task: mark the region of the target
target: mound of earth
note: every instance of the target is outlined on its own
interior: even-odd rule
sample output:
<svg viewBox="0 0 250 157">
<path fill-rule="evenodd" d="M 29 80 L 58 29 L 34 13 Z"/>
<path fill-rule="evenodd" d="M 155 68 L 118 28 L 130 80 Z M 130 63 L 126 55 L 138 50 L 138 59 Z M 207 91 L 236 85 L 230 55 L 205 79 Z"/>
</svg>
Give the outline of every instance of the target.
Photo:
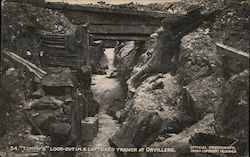
<svg viewBox="0 0 250 157">
<path fill-rule="evenodd" d="M 71 23 L 69 21 L 64 15 L 58 12 L 53 10 L 35 6 L 31 4 L 27 3 L 15 2 L 4 1 L 1 7 L 2 11 L 1 15 L 2 21 L 1 29 L 3 33 L 2 36 L 2 44 L 3 42 L 2 48 L 6 48 L 11 50 L 18 51 L 20 56 L 25 56 L 26 52 L 30 53 L 35 56 L 39 55 L 41 44 L 41 35 L 56 34 L 62 34 L 69 33 L 75 29 L 75 26 Z M 35 61 L 38 62 L 38 60 Z"/>
</svg>

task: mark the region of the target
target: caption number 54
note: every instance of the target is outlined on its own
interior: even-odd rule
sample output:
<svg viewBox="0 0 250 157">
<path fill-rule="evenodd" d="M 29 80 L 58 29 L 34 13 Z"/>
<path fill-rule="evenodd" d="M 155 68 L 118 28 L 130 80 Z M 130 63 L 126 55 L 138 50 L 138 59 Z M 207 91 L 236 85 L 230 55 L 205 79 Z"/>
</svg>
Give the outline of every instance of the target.
<svg viewBox="0 0 250 157">
<path fill-rule="evenodd" d="M 10 151 L 18 151 L 19 150 L 17 146 L 10 146 Z"/>
</svg>

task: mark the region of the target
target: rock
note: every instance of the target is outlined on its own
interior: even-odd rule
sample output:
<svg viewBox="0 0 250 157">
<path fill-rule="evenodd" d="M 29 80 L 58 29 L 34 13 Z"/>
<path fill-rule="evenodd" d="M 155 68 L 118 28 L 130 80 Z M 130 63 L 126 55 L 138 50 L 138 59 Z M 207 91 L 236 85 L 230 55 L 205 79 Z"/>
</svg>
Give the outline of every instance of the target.
<svg viewBox="0 0 250 157">
<path fill-rule="evenodd" d="M 219 134 L 228 138 L 240 139 L 239 140 L 239 142 L 243 144 L 240 146 L 238 151 L 242 157 L 243 156 L 246 155 L 248 151 L 246 147 L 246 143 L 249 136 L 248 127 L 249 118 L 248 120 L 249 110 L 249 70 L 244 70 L 244 71 L 231 77 L 226 83 L 225 87 L 223 91 L 223 101 L 222 105 L 218 109 L 215 115 L 216 119 L 216 129 Z"/>
<path fill-rule="evenodd" d="M 189 152 L 191 151 L 189 150 L 191 145 L 189 141 L 190 141 L 191 137 L 198 133 L 215 134 L 215 131 L 211 125 L 214 123 L 214 115 L 212 114 L 208 114 L 201 120 L 195 124 L 188 128 L 184 130 L 180 133 L 169 138 L 162 142 L 158 142 L 151 145 L 150 144 L 150 148 L 173 148 L 177 151 L 175 153 L 171 152 L 172 153 L 148 153 L 148 157 L 163 157 L 167 156 L 172 157 L 178 157 L 185 154 L 188 155 Z"/>
<path fill-rule="evenodd" d="M 165 76 L 161 73 L 159 73 L 156 78 L 151 80 L 150 83 L 156 82 L 159 78 L 163 78 Z"/>
<path fill-rule="evenodd" d="M 155 90 L 152 89 L 151 81 L 158 77 L 158 75 L 152 76 L 145 80 L 142 84 L 137 90 L 133 97 L 125 104 L 125 108 L 122 111 L 123 118 L 126 119 L 125 117 L 132 117 L 144 111 L 157 111 L 160 116 L 164 121 L 162 127 L 166 132 L 179 132 L 186 127 L 191 125 L 192 121 L 191 115 L 187 109 L 183 106 L 182 97 L 182 90 L 176 81 L 176 77 L 172 76 L 168 73 L 161 78 L 157 78 L 159 82 L 163 82 L 164 88 Z"/>
<path fill-rule="evenodd" d="M 153 91 L 154 90 L 159 89 L 163 89 L 164 87 L 164 85 L 162 81 L 156 81 L 152 86 Z"/>
<path fill-rule="evenodd" d="M 125 80 L 126 80 L 130 77 L 132 70 L 133 72 L 133 68 L 137 63 L 138 61 L 136 60 L 140 57 L 141 53 L 139 50 L 140 44 L 139 42 L 129 41 L 131 42 L 127 42 L 119 44 L 116 49 L 115 52 L 115 58 L 114 62 L 116 63 L 116 68 L 117 66 L 119 76 L 120 76 Z"/>
<path fill-rule="evenodd" d="M 44 76 L 41 82 L 43 86 L 50 87 L 73 87 L 73 85 L 72 76 L 69 68 L 59 68 L 61 67 L 54 68 L 51 67 L 47 69 L 48 73 L 48 74 Z"/>
<path fill-rule="evenodd" d="M 102 70 L 99 69 L 97 73 L 98 74 L 102 75 L 106 75 L 108 73 L 106 71 Z"/>
<path fill-rule="evenodd" d="M 113 71 L 108 77 L 109 78 L 117 78 L 118 76 L 118 75 L 117 71 Z"/>
<path fill-rule="evenodd" d="M 36 102 L 31 105 L 31 109 L 38 110 L 56 109 L 61 108 L 64 103 L 64 102 L 53 97 L 47 96 L 44 97 L 40 99 L 38 99 L 40 100 Z"/>
<path fill-rule="evenodd" d="M 106 111 L 107 114 L 111 116 L 115 119 L 119 119 L 120 117 L 120 112 L 124 107 L 124 102 L 121 102 L 123 101 L 119 99 L 115 99 L 108 107 Z"/>
<path fill-rule="evenodd" d="M 121 111 L 117 111 L 115 114 L 115 119 L 119 120 L 121 117 Z"/>
<path fill-rule="evenodd" d="M 38 90 L 32 93 L 32 97 L 34 98 L 38 98 L 38 99 L 43 97 L 45 94 L 45 93 L 42 89 L 38 89 Z"/>
<path fill-rule="evenodd" d="M 71 130 L 71 126 L 70 123 L 57 122 L 55 123 L 51 123 L 49 126 L 49 130 L 50 136 L 60 136 L 62 137 L 69 136 Z"/>
<path fill-rule="evenodd" d="M 216 47 L 214 43 L 212 38 L 208 35 L 206 33 L 205 35 L 203 30 L 199 30 L 196 32 L 190 33 L 190 34 L 183 37 L 181 41 L 181 43 L 179 55 L 177 63 L 176 71 L 176 75 L 178 76 L 180 82 L 184 85 L 186 85 L 195 80 L 212 75 L 212 74 L 220 76 L 222 73 L 221 62 L 220 58 L 217 54 Z"/>
<path fill-rule="evenodd" d="M 224 79 L 222 78 L 218 78 L 210 76 L 203 78 L 199 79 L 192 82 L 188 85 L 184 87 L 184 104 L 188 105 L 187 106 L 186 109 L 189 110 L 195 120 L 197 121 L 201 119 L 206 115 L 209 113 L 214 113 L 221 107 L 224 83 Z"/>
<path fill-rule="evenodd" d="M 38 111 L 32 110 L 28 112 L 29 117 L 31 117 L 31 119 L 35 124 L 41 130 L 44 135 L 48 135 L 50 134 L 48 130 L 48 126 L 49 122 L 51 119 L 55 119 L 55 117 L 62 117 L 66 118 L 66 116 L 61 109 L 53 110 L 48 109 L 46 110 L 40 110 Z M 31 133 L 34 134 L 40 134 L 34 129 L 36 128 L 32 128 Z M 27 121 L 28 123 L 30 122 L 28 121 Z"/>
<path fill-rule="evenodd" d="M 113 136 L 109 139 L 109 142 L 112 147 L 117 148 L 125 148 L 135 147 L 137 148 L 150 145 L 158 135 L 161 130 L 160 131 L 161 127 L 162 120 L 156 112 L 143 112 L 134 117 L 131 117 L 127 122 L 123 124 L 122 128 Z"/>
</svg>

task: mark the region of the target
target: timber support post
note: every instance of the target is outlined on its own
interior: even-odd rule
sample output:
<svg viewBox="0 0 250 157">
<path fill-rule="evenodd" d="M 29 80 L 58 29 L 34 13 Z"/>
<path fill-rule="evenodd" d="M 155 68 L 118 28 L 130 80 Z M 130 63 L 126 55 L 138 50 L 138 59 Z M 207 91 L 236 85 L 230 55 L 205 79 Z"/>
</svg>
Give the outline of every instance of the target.
<svg viewBox="0 0 250 157">
<path fill-rule="evenodd" d="M 84 65 L 91 66 L 90 56 L 89 51 L 89 24 L 87 23 L 83 25 L 82 24 L 83 30 L 82 35 L 82 39 L 83 53 L 81 53 L 82 57 L 81 55 L 82 62 L 81 60 L 81 66 Z"/>
</svg>

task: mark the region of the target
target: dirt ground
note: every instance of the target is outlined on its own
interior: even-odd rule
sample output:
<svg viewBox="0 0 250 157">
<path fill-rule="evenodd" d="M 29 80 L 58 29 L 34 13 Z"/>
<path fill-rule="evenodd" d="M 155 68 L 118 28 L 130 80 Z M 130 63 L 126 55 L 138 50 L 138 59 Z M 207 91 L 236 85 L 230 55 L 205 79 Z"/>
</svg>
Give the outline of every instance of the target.
<svg viewBox="0 0 250 157">
<path fill-rule="evenodd" d="M 191 6 L 199 4 L 202 8 L 201 13 L 204 14 L 212 12 L 218 9 L 220 10 L 214 18 L 204 22 L 195 30 L 184 36 L 181 40 L 177 62 L 174 73 L 170 72 L 151 82 L 149 81 L 158 74 L 151 74 L 144 80 L 136 90 L 133 96 L 129 97 L 124 109 L 124 112 L 128 118 L 143 111 L 147 111 L 154 110 L 165 115 L 169 118 L 173 116 L 169 121 L 168 126 L 173 122 L 176 126 L 184 120 L 192 119 L 183 123 L 188 125 L 181 126 L 182 133 L 178 134 L 178 131 L 175 130 L 176 135 L 171 138 L 161 136 L 162 143 L 159 145 L 171 147 L 171 146 L 180 148 L 180 152 L 186 149 L 185 146 L 190 143 L 186 141 L 187 134 L 186 130 L 194 128 L 197 130 L 201 129 L 199 123 L 202 123 L 204 117 L 208 119 L 215 128 L 219 130 L 219 135 L 239 139 L 240 143 L 244 143 L 248 135 L 245 134 L 247 125 L 241 120 L 246 118 L 245 112 L 239 111 L 243 108 L 250 110 L 239 104 L 248 102 L 249 98 L 244 96 L 249 90 L 247 86 L 243 89 L 244 84 L 249 84 L 245 77 L 249 71 L 245 71 L 239 74 L 233 74 L 229 80 L 226 80 L 223 75 L 222 63 L 220 55 L 216 48 L 216 43 L 222 43 L 249 53 L 249 35 L 247 12 L 249 12 L 249 8 L 246 1 L 224 1 L 216 0 L 212 1 L 206 0 L 196 1 L 198 0 L 186 1 L 182 0 L 167 10 L 178 13 L 185 13 Z M 145 65 L 154 51 L 154 41 L 148 41 L 140 46 L 144 48 L 137 48 L 127 49 L 132 43 L 126 43 L 117 54 L 117 59 L 121 62 L 134 64 L 118 64 L 118 72 L 120 69 L 121 75 L 126 82 L 128 78 L 124 77 L 123 71 L 128 73 L 124 76 L 130 76 L 139 71 L 143 65 Z M 174 104 L 170 101 L 165 101 L 165 99 L 171 99 L 171 91 L 177 91 L 179 87 L 184 95 L 180 94 L 179 99 L 175 98 L 175 100 L 179 100 L 179 104 Z M 234 82 L 241 87 L 238 90 L 239 94 L 235 94 L 230 85 L 233 80 L 239 80 Z M 243 155 L 249 154 L 243 145 L 237 147 L 240 154 Z M 180 116 L 174 117 L 175 113 L 180 112 L 184 110 L 187 115 L 182 117 Z M 240 130 L 236 131 L 232 125 L 237 123 L 240 126 Z M 207 117 L 211 113 L 215 114 L 216 118 Z M 156 90 L 152 87 L 154 83 L 158 85 Z M 132 62 L 135 56 L 138 58 L 135 62 Z M 176 80 L 176 86 L 170 86 Z M 159 146 L 157 142 L 151 146 Z M 151 156 L 161 156 L 159 153 Z M 169 75 L 175 79 L 170 79 L 168 76 Z M 130 54 L 125 57 L 122 56 L 125 54 Z M 230 123 L 228 119 L 234 120 Z M 231 95 L 235 95 L 230 97 L 225 95 Z M 213 124 L 218 122 L 218 126 Z M 209 134 L 215 134 L 216 129 L 214 132 Z M 232 101 L 236 103 L 228 103 Z M 221 126 L 222 122 L 225 125 Z M 178 156 L 178 153 L 173 156 Z M 228 115 L 233 116 L 229 118 Z M 190 133 L 193 134 L 192 130 Z"/>
<path fill-rule="evenodd" d="M 197 29 L 184 36 L 181 40 L 177 65 L 175 73 L 169 72 L 165 74 L 159 73 L 148 76 L 140 85 L 134 94 L 128 93 L 126 81 L 145 64 L 154 52 L 155 41 L 149 40 L 145 43 L 131 42 L 122 43 L 120 50 L 115 53 L 114 60 L 111 53 L 107 53 L 110 67 L 106 75 L 93 75 L 92 90 L 95 98 L 102 105 L 100 112 L 97 116 L 100 120 L 100 131 L 97 137 L 92 141 L 92 146 L 109 146 L 107 141 L 119 128 L 118 121 L 123 122 L 143 111 L 156 111 L 164 121 L 162 127 L 164 131 L 154 142 L 151 146 L 177 146 L 181 153 L 186 150 L 187 145 L 191 145 L 190 138 L 198 132 L 232 138 L 238 140 L 240 155 L 249 155 L 245 147 L 241 147 L 245 143 L 248 136 L 248 125 L 249 97 L 249 69 L 233 75 L 227 80 L 222 76 L 221 59 L 214 44 L 219 42 L 246 52 L 250 51 L 248 22 L 249 6 L 245 0 L 192 0 L 188 1 L 182 0 L 171 3 L 143 5 L 131 3 L 124 5 L 115 6 L 101 2 L 93 6 L 120 9 L 125 9 L 155 11 L 164 11 L 174 13 L 186 13 L 188 9 L 194 5 L 202 6 L 202 14 L 209 13 L 217 9 L 221 9 L 215 17 L 205 22 Z M 40 34 L 67 34 L 76 28 L 66 17 L 58 12 L 33 6 L 28 4 L 5 1 L 2 5 L 2 16 L 4 22 L 1 26 L 2 32 L 3 49 L 18 50 L 19 55 L 24 57 L 28 51 L 35 57 L 29 60 L 39 65 L 36 58 L 40 51 Z M 30 98 L 27 96 L 30 90 L 25 79 L 25 72 L 21 71 L 8 60 L 1 58 L 3 65 L 1 69 L 2 73 L 1 92 L 2 96 L 0 110 L 0 154 L 9 150 L 10 146 L 23 144 L 28 146 L 47 145 L 50 139 L 44 136 L 35 136 L 30 134 L 31 127 L 24 122 L 22 110 L 26 103 L 30 103 Z M 117 121 L 105 113 L 107 109 L 114 99 L 126 100 L 125 106 L 116 115 Z M 112 72 L 118 70 L 118 78 L 108 78 Z M 118 63 L 113 66 L 113 61 Z"/>
</svg>

